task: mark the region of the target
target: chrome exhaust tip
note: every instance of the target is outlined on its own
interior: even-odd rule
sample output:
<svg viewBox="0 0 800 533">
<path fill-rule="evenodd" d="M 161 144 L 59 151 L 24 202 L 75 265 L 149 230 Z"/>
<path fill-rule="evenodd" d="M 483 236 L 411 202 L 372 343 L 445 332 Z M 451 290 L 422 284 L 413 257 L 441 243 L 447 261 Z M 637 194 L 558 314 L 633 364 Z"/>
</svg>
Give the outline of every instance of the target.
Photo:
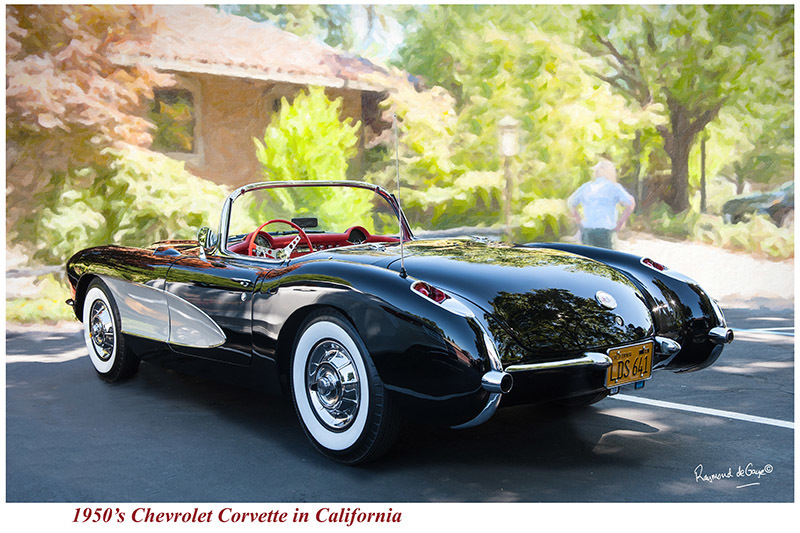
<svg viewBox="0 0 800 533">
<path fill-rule="evenodd" d="M 500 371 L 493 370 L 484 374 L 482 378 L 482 387 L 487 391 L 493 393 L 500 393 L 505 394 L 511 391 L 513 384 L 513 378 L 511 374 Z"/>
<path fill-rule="evenodd" d="M 715 327 L 710 330 L 708 335 L 711 342 L 715 344 L 727 344 L 731 342 L 734 338 L 734 334 L 732 330 L 728 328 L 722 327 Z"/>
</svg>

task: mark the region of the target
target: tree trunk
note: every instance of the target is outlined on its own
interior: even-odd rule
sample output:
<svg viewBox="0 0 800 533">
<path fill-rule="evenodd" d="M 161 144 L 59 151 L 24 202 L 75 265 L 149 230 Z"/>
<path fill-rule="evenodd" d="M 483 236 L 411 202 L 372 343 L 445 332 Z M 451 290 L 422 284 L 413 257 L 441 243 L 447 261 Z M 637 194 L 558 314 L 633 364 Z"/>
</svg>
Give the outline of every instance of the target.
<svg viewBox="0 0 800 533">
<path fill-rule="evenodd" d="M 688 167 L 688 158 L 691 140 L 683 137 L 675 141 L 676 146 L 668 152 L 671 162 L 671 176 L 669 189 L 666 192 L 664 200 L 669 205 L 673 212 L 681 212 L 689 208 L 688 182 L 689 178 Z"/>
<path fill-rule="evenodd" d="M 701 138 L 701 167 L 700 190 L 701 197 L 700 208 L 700 213 L 705 213 L 707 208 L 706 179 L 706 175 L 705 171 L 706 167 L 706 133 Z"/>
<path fill-rule="evenodd" d="M 667 102 L 670 113 L 670 127 L 658 126 L 657 129 L 664 139 L 664 147 L 671 161 L 671 177 L 669 189 L 666 193 L 664 200 L 674 212 L 680 212 L 689 208 L 689 174 L 688 169 L 689 153 L 693 142 L 696 135 L 701 132 L 708 123 L 715 118 L 725 101 L 724 99 L 715 106 L 693 117 L 689 111 L 672 97 L 668 96 Z"/>
<path fill-rule="evenodd" d="M 635 188 L 634 195 L 637 211 L 641 209 L 642 194 L 641 193 L 641 180 L 640 176 L 641 170 L 641 130 L 637 130 L 635 136 L 633 143 L 634 159 L 634 165 L 633 169 Z"/>
</svg>

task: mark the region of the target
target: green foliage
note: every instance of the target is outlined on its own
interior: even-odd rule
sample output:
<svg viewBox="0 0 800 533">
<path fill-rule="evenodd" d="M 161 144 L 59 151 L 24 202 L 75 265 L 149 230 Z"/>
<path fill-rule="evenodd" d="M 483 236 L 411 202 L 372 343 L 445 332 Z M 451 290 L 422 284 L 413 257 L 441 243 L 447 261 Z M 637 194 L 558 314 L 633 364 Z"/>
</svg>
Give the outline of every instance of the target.
<svg viewBox="0 0 800 533">
<path fill-rule="evenodd" d="M 452 162 L 455 145 L 453 137 L 457 118 L 453 99 L 448 92 L 438 86 L 426 91 L 418 91 L 399 71 L 393 71 L 390 78 L 369 79 L 379 84 L 386 84 L 389 80 L 393 87 L 383 105 L 384 110 L 383 119 L 391 124 L 393 112 L 398 116 L 398 148 L 401 178 L 401 200 L 404 211 L 412 226 L 430 227 L 430 223 L 438 224 L 445 208 L 451 216 L 459 214 L 475 206 L 474 202 L 467 202 L 467 206 L 461 208 L 448 204 L 446 200 L 464 200 L 458 193 L 474 188 L 457 180 L 459 175 Z M 385 132 L 378 140 L 378 144 L 369 151 L 368 166 L 364 179 L 393 191 L 396 189 L 396 176 L 394 135 L 391 130 Z"/>
<path fill-rule="evenodd" d="M 349 21 L 349 6 L 341 5 L 292 4 L 278 5 L 250 4 L 219 6 L 229 13 L 249 18 L 257 22 L 268 22 L 284 30 L 306 38 L 322 40 L 331 45 L 349 49 L 353 44 L 353 33 Z"/>
<path fill-rule="evenodd" d="M 692 233 L 692 229 L 696 224 L 699 218 L 699 213 L 690 210 L 683 213 L 676 214 L 672 212 L 670 207 L 665 202 L 660 202 L 653 207 L 648 215 L 634 218 L 631 223 L 635 228 L 663 236 L 675 239 L 686 239 L 690 237 Z"/>
<path fill-rule="evenodd" d="M 702 214 L 692 210 L 677 214 L 672 213 L 669 207 L 663 202 L 654 207 L 648 216 L 641 216 L 632 221 L 634 228 L 674 239 L 702 242 L 728 249 L 763 256 L 772 259 L 785 259 L 794 257 L 794 228 L 777 227 L 766 215 L 753 215 L 749 220 L 735 224 L 724 223 L 722 216 Z"/>
<path fill-rule="evenodd" d="M 15 323 L 56 322 L 76 319 L 75 315 L 71 308 L 64 303 L 71 296 L 69 288 L 65 281 L 57 278 L 52 273 L 38 279 L 36 283 L 38 291 L 37 295 L 30 297 L 6 299 L 6 321 Z"/>
<path fill-rule="evenodd" d="M 755 215 L 747 221 L 734 224 L 724 223 L 721 217 L 709 215 L 699 215 L 696 223 L 692 227 L 690 237 L 694 240 L 737 251 L 742 251 L 767 257 L 771 259 L 784 259 L 794 257 L 794 233 L 793 228 L 776 227 L 769 217 L 762 215 Z"/>
<path fill-rule="evenodd" d="M 662 104 L 670 124 L 657 126 L 670 160 L 670 186 L 663 191 L 663 198 L 676 212 L 688 208 L 690 176 L 698 177 L 694 168 L 690 175 L 690 151 L 697 137 L 725 108 L 738 115 L 739 125 L 752 143 L 762 135 L 764 123 L 787 132 L 793 112 L 793 51 L 792 36 L 793 6 L 700 5 L 642 6 L 587 6 L 581 10 L 580 22 L 584 30 L 581 46 L 603 62 L 590 68 L 598 78 L 606 82 L 639 106 L 654 102 Z M 740 170 L 760 175 L 758 179 L 764 180 L 768 174 L 756 167 Z M 762 138 L 759 143 L 770 143 L 770 139 Z"/>
<path fill-rule="evenodd" d="M 349 160 L 357 154 L 358 134 L 361 124 L 350 119 L 341 120 L 341 98 L 330 102 L 321 87 L 311 87 L 308 91 L 297 96 L 291 104 L 284 97 L 280 111 L 273 116 L 265 132 L 263 142 L 254 138 L 257 159 L 262 164 L 266 180 L 287 181 L 343 180 L 347 178 Z M 263 213 L 280 213 L 284 216 L 313 216 L 319 219 L 321 226 L 335 225 L 343 212 L 349 213 L 353 220 L 360 220 L 369 232 L 375 231 L 374 222 L 370 216 L 371 208 L 370 198 L 362 194 L 357 190 L 309 188 L 301 190 L 276 189 L 277 205 L 265 206 L 263 202 L 251 202 L 247 210 L 253 220 L 263 220 Z M 316 206 L 314 213 L 308 210 Z"/>
<path fill-rule="evenodd" d="M 520 234 L 529 239 L 556 238 L 573 227 L 556 205 L 589 177 L 589 169 L 599 156 L 610 157 L 618 167 L 621 182 L 633 193 L 639 180 L 648 193 L 645 204 L 660 199 L 685 209 L 699 184 L 700 158 L 695 136 L 708 125 L 706 182 L 718 184 L 721 175 L 742 186 L 745 180 L 781 183 L 793 174 L 793 82 L 792 7 L 782 6 L 427 6 L 416 9 L 415 23 L 401 51 L 402 65 L 430 85 L 439 85 L 453 96 L 453 113 L 448 118 L 446 149 L 436 148 L 437 166 L 409 168 L 403 152 L 404 137 L 415 137 L 416 123 L 401 129 L 402 176 L 418 188 L 403 202 L 411 208 L 419 207 L 419 219 L 447 226 L 467 225 L 469 220 L 499 222 L 502 203 L 503 161 L 498 149 L 498 121 L 507 114 L 519 120 L 520 154 L 509 163 L 515 194 L 512 210 Z M 656 232 L 689 238 L 700 217 L 696 211 L 677 216 L 663 204 L 650 216 Z M 736 192 L 713 185 L 708 205 L 716 210 Z M 461 177 L 471 173 L 494 177 L 485 187 L 464 186 Z M 425 108 L 425 121 L 436 121 L 440 115 Z M 551 208 L 533 210 L 534 204 Z M 650 217 L 640 217 L 643 227 Z"/>
<path fill-rule="evenodd" d="M 298 95 L 290 105 L 285 96 L 281 102 L 281 110 L 272 117 L 264 135 L 263 143 L 254 137 L 257 158 L 264 168 L 265 177 L 272 180 L 338 180 L 346 178 L 349 159 L 356 155 L 360 122 L 353 123 L 352 119 L 341 121 L 341 99 L 330 101 L 321 87 L 311 87 L 308 91 Z"/>
<path fill-rule="evenodd" d="M 88 168 L 55 176 L 44 193 L 37 196 L 40 209 L 30 215 L 25 223 L 17 225 L 12 240 L 34 251 L 34 259 L 57 264 L 61 263 L 78 250 L 95 245 L 112 244 L 131 246 L 146 246 L 158 240 L 194 238 L 200 226 L 217 224 L 221 205 L 228 192 L 222 187 L 194 176 L 184 169 L 184 164 L 159 154 L 136 148 L 129 148 L 114 153 L 110 168 Z"/>
<path fill-rule="evenodd" d="M 635 222 L 641 229 L 680 238 L 690 238 L 779 257 L 794 253 L 785 229 L 774 230 L 758 217 L 733 227 L 698 214 L 696 195 L 700 177 L 699 135 L 707 136 L 706 169 L 711 214 L 748 183 L 777 185 L 793 177 L 793 6 L 632 6 L 431 5 L 427 6 L 252 6 L 221 8 L 350 50 L 369 47 L 357 42 L 353 13 L 366 13 L 367 36 L 394 16 L 408 28 L 399 63 L 405 72 L 394 71 L 375 84 L 390 88 L 382 120 L 399 117 L 399 149 L 403 206 L 412 224 L 431 229 L 502 224 L 505 183 L 511 180 L 513 225 L 522 240 L 556 239 L 574 230 L 563 200 L 590 176 L 590 168 L 600 156 L 616 163 L 622 183 L 633 193 L 638 175 L 650 200 L 667 200 L 677 215 L 662 202 Z M 80 247 L 110 242 L 141 245 L 166 237 L 192 237 L 198 225 L 214 224 L 224 190 L 192 177 L 182 164 L 152 153 L 103 149 L 121 142 L 144 144 L 150 139 L 141 106 L 153 87 L 169 84 L 165 77 L 143 68 L 119 68 L 103 56 L 105 38 L 115 41 L 129 35 L 145 37 L 152 27 L 127 23 L 144 20 L 140 8 L 14 7 L 7 14 L 9 201 L 9 212 L 28 211 L 25 225 L 11 225 L 11 238 L 29 243 L 39 259 L 59 262 Z M 322 89 L 314 88 L 289 103 L 285 98 L 262 138 L 253 140 L 267 180 L 337 180 L 355 176 L 347 162 L 357 154 L 361 124 L 342 119 L 341 101 L 328 101 Z M 311 190 L 299 193 L 280 192 L 269 204 L 270 214 L 318 216 L 322 224 L 344 211 L 363 218 L 375 205 L 344 194 L 323 198 L 323 211 L 308 213 Z M 395 190 L 394 140 L 386 129 L 375 139 L 366 134 L 366 180 Z M 187 102 L 171 102 L 157 121 L 156 145 L 189 147 L 185 134 L 192 121 Z M 506 115 L 518 120 L 519 154 L 506 161 L 499 151 L 499 122 Z M 263 218 L 263 202 L 250 204 L 241 224 L 248 231 Z M 57 172 L 41 194 L 36 188 L 54 168 Z M 409 81 L 410 72 L 428 88 L 420 90 Z M 82 83 L 87 79 L 101 80 L 100 85 Z M 721 186 L 728 179 L 736 188 Z"/>
<path fill-rule="evenodd" d="M 568 234 L 574 231 L 574 224 L 565 200 L 556 199 L 537 199 L 527 204 L 522 210 L 521 222 L 515 233 L 515 239 L 521 242 L 537 241 L 541 242 L 556 241 L 563 235 Z"/>
<path fill-rule="evenodd" d="M 182 89 L 155 90 L 155 98 L 149 114 L 149 118 L 155 127 L 151 149 L 160 152 L 178 152 L 191 153 L 194 149 L 195 127 L 195 109 L 192 95 L 190 91 Z"/>
<path fill-rule="evenodd" d="M 508 172 L 515 195 L 512 208 L 527 236 L 552 236 L 567 223 L 558 216 L 548 217 L 522 208 L 538 200 L 560 202 L 590 176 L 590 167 L 602 154 L 620 159 L 620 165 L 629 168 L 626 146 L 637 130 L 660 123 L 660 106 L 632 110 L 621 96 L 613 94 L 609 87 L 584 72 L 585 56 L 575 47 L 547 32 L 560 26 L 576 31 L 574 9 L 569 7 L 503 6 L 428 6 L 419 12 L 414 33 L 409 34 L 401 54 L 407 68 L 435 87 L 427 91 L 415 91 L 409 84 L 396 82 L 387 102 L 400 118 L 400 153 L 402 180 L 411 189 L 403 192 L 403 205 L 413 223 L 449 227 L 500 222 L 506 177 L 505 161 L 499 150 L 500 134 L 498 124 L 506 115 L 518 120 L 519 154 L 508 162 Z M 394 168 L 387 169 L 378 181 L 390 184 Z"/>
</svg>

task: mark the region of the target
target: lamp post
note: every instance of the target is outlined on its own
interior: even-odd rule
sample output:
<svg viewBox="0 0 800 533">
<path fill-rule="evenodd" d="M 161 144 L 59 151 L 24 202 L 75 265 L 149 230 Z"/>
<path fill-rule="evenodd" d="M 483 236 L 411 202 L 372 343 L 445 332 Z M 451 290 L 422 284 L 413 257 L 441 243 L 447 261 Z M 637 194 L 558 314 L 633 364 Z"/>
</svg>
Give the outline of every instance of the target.
<svg viewBox="0 0 800 533">
<path fill-rule="evenodd" d="M 510 169 L 510 164 L 511 158 L 517 154 L 519 150 L 518 135 L 518 129 L 519 121 L 508 115 L 506 115 L 498 124 L 500 139 L 500 151 L 504 158 L 504 177 L 505 181 L 504 206 L 505 237 L 507 241 L 511 241 L 511 217 L 512 187 Z"/>
</svg>

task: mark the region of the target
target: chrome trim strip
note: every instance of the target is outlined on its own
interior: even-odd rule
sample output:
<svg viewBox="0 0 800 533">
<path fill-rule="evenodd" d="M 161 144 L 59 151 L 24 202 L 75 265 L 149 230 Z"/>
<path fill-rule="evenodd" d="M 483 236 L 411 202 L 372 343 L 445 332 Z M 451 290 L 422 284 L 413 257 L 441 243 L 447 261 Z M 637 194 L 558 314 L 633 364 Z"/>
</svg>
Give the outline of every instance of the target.
<svg viewBox="0 0 800 533">
<path fill-rule="evenodd" d="M 491 393 L 488 402 L 481 412 L 473 419 L 460 425 L 452 426 L 452 429 L 463 429 L 477 426 L 489 420 L 494 414 L 499 404 L 502 394 L 500 393 Z"/>
<path fill-rule="evenodd" d="M 673 356 L 677 354 L 682 348 L 678 342 L 668 338 L 656 336 L 655 339 L 656 345 L 661 353 L 666 355 Z"/>
<path fill-rule="evenodd" d="M 495 413 L 499 405 L 502 395 L 498 387 L 497 391 L 490 390 L 491 383 L 487 389 L 487 382 L 495 377 L 499 377 L 498 384 L 502 381 L 502 377 L 509 375 L 502 370 L 502 364 L 494 343 L 485 331 L 483 333 L 485 345 L 487 350 L 490 367 L 493 369 L 482 376 L 482 387 L 490 393 L 488 401 L 480 413 L 474 418 L 462 424 L 456 426 L 452 426 L 452 429 L 463 429 L 473 427 L 481 424 L 489 420 Z"/>
<path fill-rule="evenodd" d="M 503 371 L 501 360 L 493 341 L 484 330 L 483 335 L 484 341 L 488 356 L 491 369 L 497 371 Z"/>
<path fill-rule="evenodd" d="M 565 368 L 577 366 L 598 365 L 596 366 L 607 367 L 612 364 L 611 358 L 606 354 L 591 352 L 587 352 L 581 357 L 567 360 L 528 364 L 516 365 L 512 365 L 506 368 L 506 372 L 534 371 L 558 368 Z"/>
<path fill-rule="evenodd" d="M 704 291 L 708 297 L 714 311 L 720 327 L 725 327 L 727 326 L 725 318 L 723 313 L 717 301 L 708 294 L 708 292 Z"/>
</svg>

